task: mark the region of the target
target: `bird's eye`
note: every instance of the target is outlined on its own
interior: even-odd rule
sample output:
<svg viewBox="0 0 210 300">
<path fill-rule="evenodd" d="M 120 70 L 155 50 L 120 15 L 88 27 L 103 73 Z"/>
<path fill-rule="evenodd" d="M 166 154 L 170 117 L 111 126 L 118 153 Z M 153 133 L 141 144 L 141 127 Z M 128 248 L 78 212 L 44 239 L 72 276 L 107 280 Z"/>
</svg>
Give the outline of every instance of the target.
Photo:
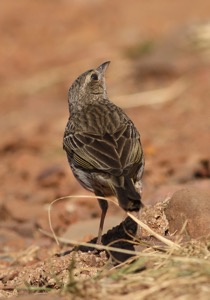
<svg viewBox="0 0 210 300">
<path fill-rule="evenodd" d="M 91 76 L 91 79 L 96 80 L 98 80 L 98 75 L 95 73 L 94 72 Z"/>
</svg>

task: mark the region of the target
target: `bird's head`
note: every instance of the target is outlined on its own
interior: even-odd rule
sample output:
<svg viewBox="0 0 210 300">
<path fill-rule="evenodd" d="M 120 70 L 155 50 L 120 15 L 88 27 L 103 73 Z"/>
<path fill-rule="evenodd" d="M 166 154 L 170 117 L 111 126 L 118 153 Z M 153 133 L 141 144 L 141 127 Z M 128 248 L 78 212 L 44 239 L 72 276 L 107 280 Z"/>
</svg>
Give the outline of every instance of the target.
<svg viewBox="0 0 210 300">
<path fill-rule="evenodd" d="M 106 61 L 108 62 L 105 62 L 95 69 L 91 69 L 83 73 L 74 81 L 69 90 L 68 97 L 69 104 L 70 108 L 70 111 L 75 107 L 79 108 L 81 106 L 85 103 L 92 102 L 96 100 L 100 97 L 102 97 L 106 98 L 107 94 L 106 91 L 105 76 L 105 72 L 110 63 L 110 61 Z"/>
</svg>

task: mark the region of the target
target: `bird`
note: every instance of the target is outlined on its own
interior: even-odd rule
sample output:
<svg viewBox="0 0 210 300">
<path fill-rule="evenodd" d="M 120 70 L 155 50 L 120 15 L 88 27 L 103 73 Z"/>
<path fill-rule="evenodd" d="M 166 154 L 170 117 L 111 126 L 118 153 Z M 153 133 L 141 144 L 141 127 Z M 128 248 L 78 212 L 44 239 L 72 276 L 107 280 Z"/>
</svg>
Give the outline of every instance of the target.
<svg viewBox="0 0 210 300">
<path fill-rule="evenodd" d="M 63 148 L 66 153 L 68 162 L 75 177 L 84 188 L 94 193 L 97 197 L 101 211 L 101 215 L 96 244 L 102 244 L 102 237 L 104 222 L 108 208 L 108 201 L 102 197 L 115 196 L 120 206 L 125 212 L 139 212 L 143 205 L 141 198 L 142 177 L 145 163 L 143 150 L 140 139 L 140 135 L 134 124 L 122 109 L 109 100 L 106 87 L 105 74 L 110 61 L 106 61 L 94 69 L 90 69 L 79 76 L 72 84 L 68 92 L 69 117 L 65 129 L 63 139 Z"/>
</svg>

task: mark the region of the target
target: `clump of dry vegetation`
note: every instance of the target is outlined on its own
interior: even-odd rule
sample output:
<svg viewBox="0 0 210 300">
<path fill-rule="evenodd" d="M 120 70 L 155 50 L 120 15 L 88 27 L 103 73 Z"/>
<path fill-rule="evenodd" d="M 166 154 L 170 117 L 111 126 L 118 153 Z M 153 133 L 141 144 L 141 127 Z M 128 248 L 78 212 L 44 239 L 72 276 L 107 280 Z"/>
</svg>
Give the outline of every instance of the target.
<svg viewBox="0 0 210 300">
<path fill-rule="evenodd" d="M 148 248 L 141 253 L 139 253 L 129 261 L 108 270 L 104 268 L 99 271 L 98 274 L 91 277 L 82 279 L 78 276 L 78 280 L 74 275 L 69 276 L 69 281 L 62 289 L 62 293 L 70 294 L 75 297 L 82 298 L 102 299 L 104 296 L 107 299 L 123 299 L 128 297 L 131 299 L 171 299 L 196 299 L 208 299 L 210 292 L 210 241 L 198 241 L 192 240 L 181 245 L 180 249 L 168 248 L 164 248 L 157 250 L 153 248 Z"/>
<path fill-rule="evenodd" d="M 150 242 L 138 241 L 137 249 L 143 242 L 144 250 L 134 252 L 122 249 L 116 249 L 120 252 L 129 252 L 135 256 L 120 264 L 114 266 L 111 260 L 107 258 L 106 252 L 113 251 L 112 247 L 104 246 L 105 250 L 96 255 L 94 252 L 87 252 L 73 251 L 68 255 L 61 257 L 53 257 L 38 264 L 32 270 L 31 267 L 24 267 L 19 273 L 14 269 L 10 276 L 2 280 L 4 284 L 3 292 L 11 291 L 10 296 L 16 292 L 16 295 L 28 293 L 28 292 L 50 294 L 53 298 L 55 293 L 59 293 L 59 297 L 67 299 L 100 299 L 104 298 L 109 299 L 150 299 L 209 299 L 210 289 L 210 239 L 196 240 L 192 240 L 185 242 L 167 242 L 163 244 L 165 237 L 161 241 L 154 246 L 154 240 L 150 245 Z"/>
<path fill-rule="evenodd" d="M 130 299 L 155 299 L 159 298 L 168 299 L 173 299 L 186 296 L 193 298 L 204 299 L 208 297 L 210 292 L 210 241 L 200 241 L 192 240 L 183 244 L 177 249 L 167 247 L 156 250 L 153 248 L 148 248 L 141 253 L 139 253 L 129 261 L 109 270 L 104 270 L 96 276 L 83 280 L 76 280 L 77 291 L 83 291 L 88 290 L 92 298 L 100 299 L 105 296 L 108 299 L 122 299 L 129 296 Z M 67 284 L 64 291 L 72 293 Z"/>
</svg>

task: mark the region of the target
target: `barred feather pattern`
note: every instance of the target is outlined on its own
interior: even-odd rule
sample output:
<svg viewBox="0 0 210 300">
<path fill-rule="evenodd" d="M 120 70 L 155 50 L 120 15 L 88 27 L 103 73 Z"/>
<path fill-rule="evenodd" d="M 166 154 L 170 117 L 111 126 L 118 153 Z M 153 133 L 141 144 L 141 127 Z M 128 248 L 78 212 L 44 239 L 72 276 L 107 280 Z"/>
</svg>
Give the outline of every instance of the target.
<svg viewBox="0 0 210 300">
<path fill-rule="evenodd" d="M 107 99 L 105 99 L 99 95 L 94 95 L 94 101 L 85 102 L 73 110 L 66 126 L 64 135 L 63 144 L 71 168 L 75 176 L 82 186 L 96 194 L 107 196 L 113 195 L 117 196 L 120 206 L 126 210 L 139 210 L 141 206 L 141 198 L 139 193 L 136 189 L 137 186 L 141 186 L 141 179 L 144 167 L 144 158 L 140 140 L 140 136 L 132 121 L 129 118 L 122 110 Z"/>
</svg>

